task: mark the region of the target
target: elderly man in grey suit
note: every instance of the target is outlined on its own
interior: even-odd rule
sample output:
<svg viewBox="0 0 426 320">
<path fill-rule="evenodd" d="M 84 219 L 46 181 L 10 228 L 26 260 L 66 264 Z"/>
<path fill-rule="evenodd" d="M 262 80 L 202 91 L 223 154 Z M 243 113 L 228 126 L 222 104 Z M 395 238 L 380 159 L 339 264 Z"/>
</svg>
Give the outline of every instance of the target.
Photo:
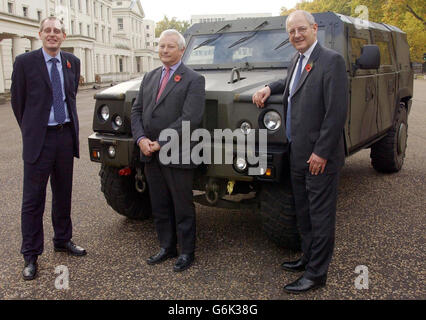
<svg viewBox="0 0 426 320">
<path fill-rule="evenodd" d="M 145 162 L 144 170 L 150 192 L 151 203 L 154 220 L 160 244 L 160 251 L 147 260 L 148 264 L 153 265 L 177 256 L 177 245 L 179 246 L 180 254 L 173 269 L 176 273 L 185 270 L 190 267 L 194 260 L 195 242 L 195 207 L 193 203 L 192 185 L 195 165 L 191 162 L 179 161 L 179 163 L 163 163 L 160 150 L 168 141 L 159 140 L 161 132 L 166 129 L 173 129 L 182 140 L 183 121 L 188 121 L 192 130 L 200 125 L 203 117 L 205 101 L 205 80 L 203 76 L 188 68 L 181 61 L 185 48 L 185 40 L 181 34 L 175 30 L 166 30 L 160 35 L 159 46 L 159 56 L 163 65 L 145 75 L 141 84 L 138 96 L 133 106 L 131 116 L 132 134 L 141 151 L 141 161 Z M 182 154 L 191 151 L 180 148 L 179 152 L 181 160 L 190 154 Z"/>
<path fill-rule="evenodd" d="M 318 26 L 310 13 L 298 10 L 288 16 L 286 23 L 289 40 L 298 52 L 293 59 L 287 78 L 270 84 L 253 95 L 253 102 L 259 107 L 263 107 L 267 98 L 272 94 L 283 94 L 283 102 L 286 121 L 286 133 L 289 144 L 290 168 L 298 224 L 302 239 L 302 257 L 298 260 L 281 264 L 283 269 L 295 272 L 304 271 L 303 275 L 295 281 L 285 286 L 284 291 L 291 293 L 298 293 L 325 286 L 327 274 L 333 251 L 335 235 L 335 221 L 339 172 L 344 163 L 344 143 L 343 130 L 346 118 L 348 101 L 348 81 L 345 62 L 342 56 L 332 50 L 322 47 L 317 40 Z"/>
</svg>

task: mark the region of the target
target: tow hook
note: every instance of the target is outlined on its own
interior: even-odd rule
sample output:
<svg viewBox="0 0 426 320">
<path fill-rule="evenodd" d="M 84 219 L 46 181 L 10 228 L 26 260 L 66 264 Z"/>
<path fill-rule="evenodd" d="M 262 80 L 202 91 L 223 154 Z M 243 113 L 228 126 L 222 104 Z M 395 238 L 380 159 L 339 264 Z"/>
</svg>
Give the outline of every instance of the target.
<svg viewBox="0 0 426 320">
<path fill-rule="evenodd" d="M 142 169 L 140 168 L 136 168 L 137 174 L 136 172 L 135 179 L 135 186 L 136 190 L 140 193 L 144 193 L 145 192 L 147 187 L 146 180 L 145 176 L 142 173 Z"/>
</svg>

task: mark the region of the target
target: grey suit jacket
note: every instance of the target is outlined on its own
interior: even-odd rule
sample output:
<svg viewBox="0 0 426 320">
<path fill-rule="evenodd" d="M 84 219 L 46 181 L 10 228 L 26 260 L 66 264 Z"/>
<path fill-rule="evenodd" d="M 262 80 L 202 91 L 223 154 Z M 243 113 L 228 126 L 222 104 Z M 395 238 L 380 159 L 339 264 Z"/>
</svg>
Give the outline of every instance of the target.
<svg viewBox="0 0 426 320">
<path fill-rule="evenodd" d="M 292 106 L 291 111 L 291 135 L 292 139 L 290 159 L 292 170 L 306 170 L 310 165 L 306 163 L 312 153 L 328 160 L 325 173 L 332 173 L 338 171 L 344 165 L 344 127 L 347 115 L 348 101 L 348 78 L 344 59 L 340 54 L 317 43 L 309 59 L 291 99 Z M 283 93 L 284 114 L 286 119 L 290 81 L 298 59 L 298 53 L 294 58 L 286 79 L 274 82 L 269 85 L 272 94 Z"/>
<path fill-rule="evenodd" d="M 160 80 L 162 71 L 162 66 L 145 75 L 142 81 L 138 95 L 132 108 L 131 117 L 131 124 L 133 137 L 136 143 L 140 137 L 144 136 L 153 141 L 159 141 L 160 144 L 162 148 L 167 142 L 159 140 L 160 132 L 165 129 L 173 129 L 178 132 L 180 140 L 182 140 L 182 121 L 190 121 L 191 132 L 201 124 L 203 118 L 205 103 L 205 80 L 203 76 L 187 67 L 182 63 L 169 80 L 161 96 L 156 103 L 156 99 L 160 84 Z M 172 167 L 191 168 L 195 167 L 194 163 L 184 164 L 180 160 L 180 164 L 168 164 Z M 141 153 L 141 161 L 146 162 L 151 160 L 151 157 L 147 157 Z M 179 159 L 182 159 L 182 146 L 179 149 Z M 158 157 L 159 151 L 152 155 Z"/>
</svg>

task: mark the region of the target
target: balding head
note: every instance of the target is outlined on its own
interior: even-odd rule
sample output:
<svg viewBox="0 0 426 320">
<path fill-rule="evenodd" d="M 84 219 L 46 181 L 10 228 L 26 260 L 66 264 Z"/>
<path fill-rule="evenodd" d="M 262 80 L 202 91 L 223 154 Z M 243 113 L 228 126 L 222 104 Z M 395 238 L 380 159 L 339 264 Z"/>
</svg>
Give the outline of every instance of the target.
<svg viewBox="0 0 426 320">
<path fill-rule="evenodd" d="M 317 34 L 318 26 L 316 23 L 314 17 L 310 13 L 303 10 L 298 10 L 291 13 L 287 18 L 286 22 L 286 26 L 290 41 L 295 48 L 297 50 L 301 53 L 303 53 L 309 49 L 315 42 L 317 38 Z"/>
</svg>

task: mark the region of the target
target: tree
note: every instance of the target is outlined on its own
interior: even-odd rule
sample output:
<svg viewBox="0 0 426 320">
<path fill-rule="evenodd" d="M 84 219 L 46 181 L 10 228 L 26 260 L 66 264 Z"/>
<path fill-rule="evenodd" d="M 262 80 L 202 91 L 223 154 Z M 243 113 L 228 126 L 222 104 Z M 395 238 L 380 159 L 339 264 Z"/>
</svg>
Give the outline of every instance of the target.
<svg viewBox="0 0 426 320">
<path fill-rule="evenodd" d="M 183 34 L 187 30 L 190 25 L 189 21 L 180 21 L 175 18 L 177 17 L 172 17 L 172 19 L 169 19 L 165 14 L 164 19 L 156 23 L 156 37 L 159 37 L 161 33 L 165 30 L 170 29 L 175 29 L 181 33 Z"/>
<path fill-rule="evenodd" d="M 407 33 L 407 38 L 410 48 L 411 61 L 421 62 L 426 49 L 426 7 L 423 0 L 313 0 L 311 1 L 303 0 L 296 4 L 295 8 L 287 10 L 284 6 L 281 10 L 281 15 L 287 15 L 297 9 L 305 10 L 312 13 L 332 11 L 346 15 L 356 17 L 360 16 L 356 12 L 356 8 L 360 5 L 368 7 L 368 20 L 375 22 L 381 22 L 395 26 Z"/>
</svg>

